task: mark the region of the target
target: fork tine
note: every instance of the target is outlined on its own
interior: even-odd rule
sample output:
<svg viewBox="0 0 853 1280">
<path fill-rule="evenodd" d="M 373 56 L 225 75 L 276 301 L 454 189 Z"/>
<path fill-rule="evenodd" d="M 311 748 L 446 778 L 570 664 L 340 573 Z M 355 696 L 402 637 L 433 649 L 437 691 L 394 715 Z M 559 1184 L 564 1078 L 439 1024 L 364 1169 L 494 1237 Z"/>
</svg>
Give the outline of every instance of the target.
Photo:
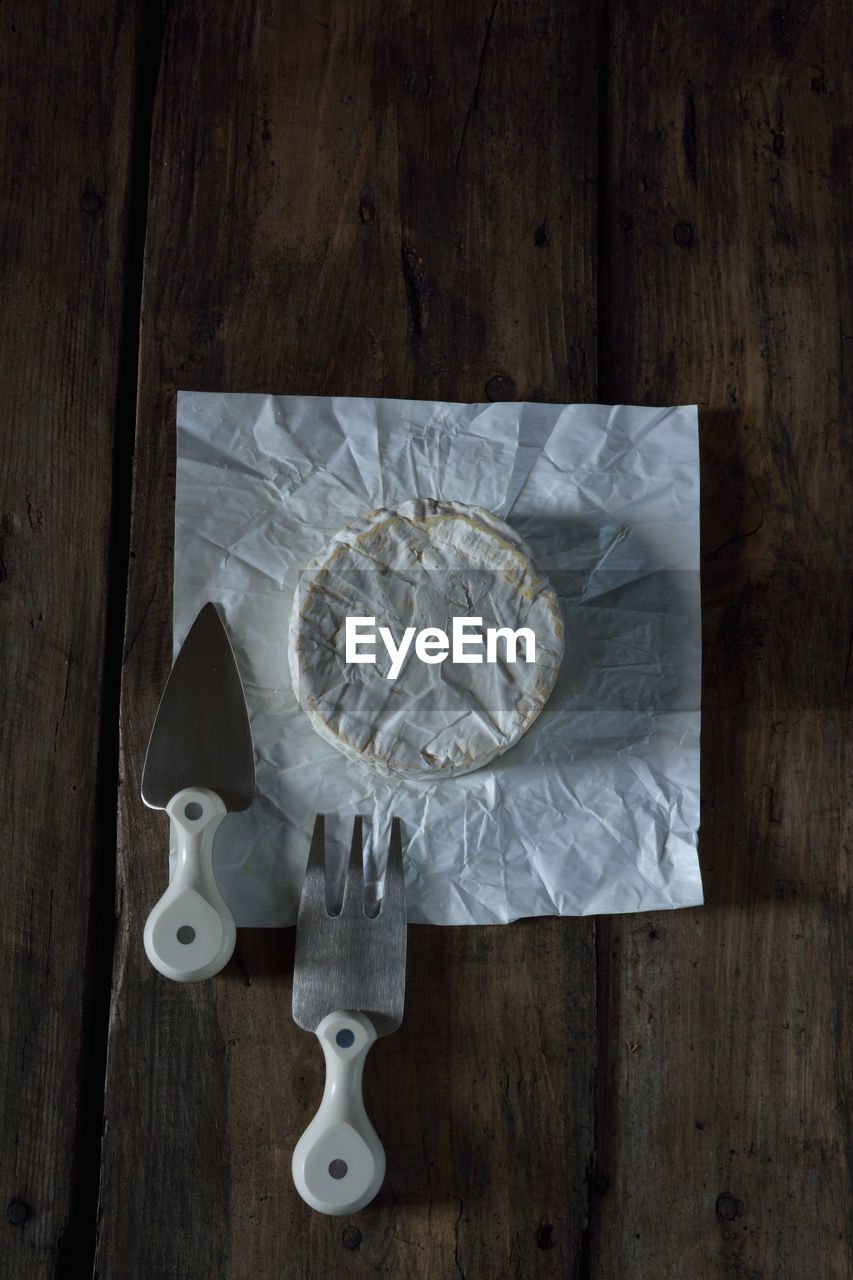
<svg viewBox="0 0 853 1280">
<path fill-rule="evenodd" d="M 406 922 L 405 884 L 402 854 L 401 822 L 397 816 L 392 819 L 382 898 L 380 906 L 380 914 L 385 915 L 396 916 Z"/>
<path fill-rule="evenodd" d="M 299 906 L 299 914 L 305 913 L 326 912 L 325 838 L 325 814 L 316 814 L 315 821 Z"/>
<path fill-rule="evenodd" d="M 364 913 L 363 833 L 363 820 L 361 815 L 356 815 L 353 822 L 351 846 L 345 880 L 341 914 L 351 915 Z"/>
</svg>

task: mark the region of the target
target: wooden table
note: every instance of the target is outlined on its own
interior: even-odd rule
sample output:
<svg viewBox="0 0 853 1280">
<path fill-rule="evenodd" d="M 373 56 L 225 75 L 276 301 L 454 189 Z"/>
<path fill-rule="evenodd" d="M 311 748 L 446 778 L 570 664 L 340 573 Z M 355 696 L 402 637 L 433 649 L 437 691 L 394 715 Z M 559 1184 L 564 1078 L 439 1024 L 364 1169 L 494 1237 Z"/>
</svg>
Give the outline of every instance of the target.
<svg viewBox="0 0 853 1280">
<path fill-rule="evenodd" d="M 524 0 L 113 3 L 108 0 L 2 5 L 3 272 L 0 581 L 3 657 L 2 1129 L 3 1275 L 197 1280 L 382 1274 L 423 1278 L 846 1277 L 851 1274 L 851 570 L 851 23 L 847 4 L 762 0 L 750 5 Z M 216 980 L 184 987 L 161 979 L 143 957 L 141 926 L 164 881 L 163 818 L 140 803 L 142 752 L 170 662 L 175 389 L 700 405 L 704 644 L 701 862 L 708 901 L 702 909 L 608 918 L 527 920 L 504 928 L 411 927 L 407 1014 L 402 1031 L 373 1050 L 368 1089 L 388 1149 L 390 1173 L 374 1205 L 344 1221 L 311 1214 L 291 1186 L 289 1155 L 322 1085 L 318 1050 L 289 1018 L 293 931 L 240 931 L 237 956 Z"/>
</svg>

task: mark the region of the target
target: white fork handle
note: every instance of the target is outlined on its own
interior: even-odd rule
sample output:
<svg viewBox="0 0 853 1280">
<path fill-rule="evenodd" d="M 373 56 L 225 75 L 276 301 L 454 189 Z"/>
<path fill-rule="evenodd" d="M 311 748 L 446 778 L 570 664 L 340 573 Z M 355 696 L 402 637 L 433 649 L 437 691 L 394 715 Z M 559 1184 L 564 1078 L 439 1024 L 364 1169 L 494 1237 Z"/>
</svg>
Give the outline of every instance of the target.
<svg viewBox="0 0 853 1280">
<path fill-rule="evenodd" d="M 167 889 L 149 915 L 144 928 L 144 944 L 149 960 L 166 977 L 182 982 L 206 979 L 223 969 L 234 949 L 236 937 L 235 921 L 216 884 L 212 863 L 213 839 L 227 812 L 225 805 L 216 793 L 206 788 L 187 788 L 177 793 L 165 808 L 170 817 L 172 846 L 177 856 L 175 869 Z"/>
<path fill-rule="evenodd" d="M 375 1029 L 369 1018 L 358 1012 L 337 1011 L 327 1015 L 315 1030 L 325 1055 L 326 1075 L 324 1095 L 318 1111 L 298 1142 L 292 1157 L 292 1172 L 295 1185 L 303 1200 L 317 1211 L 330 1215 L 350 1214 L 366 1206 L 376 1195 L 384 1178 L 386 1163 L 383 1147 L 367 1116 L 362 1095 L 363 1066 L 368 1050 L 377 1038 Z"/>
</svg>

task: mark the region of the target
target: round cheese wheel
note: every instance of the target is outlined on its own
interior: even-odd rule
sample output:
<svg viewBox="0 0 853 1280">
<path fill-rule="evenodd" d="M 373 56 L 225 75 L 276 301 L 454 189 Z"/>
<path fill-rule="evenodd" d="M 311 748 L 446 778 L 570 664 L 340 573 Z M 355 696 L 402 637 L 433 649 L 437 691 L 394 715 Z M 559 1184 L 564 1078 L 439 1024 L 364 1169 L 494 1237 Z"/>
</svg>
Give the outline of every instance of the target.
<svg viewBox="0 0 853 1280">
<path fill-rule="evenodd" d="M 563 625 L 555 593 L 533 567 L 529 548 L 508 525 L 476 505 L 416 498 L 366 515 L 337 532 L 302 574 L 295 596 L 289 631 L 289 660 L 295 695 L 319 735 L 347 755 L 386 775 L 426 780 L 466 773 L 481 767 L 513 746 L 535 720 L 552 690 L 563 653 Z"/>
</svg>

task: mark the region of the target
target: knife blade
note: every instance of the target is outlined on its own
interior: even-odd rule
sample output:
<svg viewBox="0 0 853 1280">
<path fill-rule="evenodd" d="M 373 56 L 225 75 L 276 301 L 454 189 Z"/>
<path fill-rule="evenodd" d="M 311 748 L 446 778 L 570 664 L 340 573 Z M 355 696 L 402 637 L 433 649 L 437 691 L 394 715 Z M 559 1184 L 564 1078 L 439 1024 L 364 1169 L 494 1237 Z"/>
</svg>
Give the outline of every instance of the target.
<svg viewBox="0 0 853 1280">
<path fill-rule="evenodd" d="M 237 933 L 233 916 L 218 888 L 213 869 L 213 840 L 227 812 L 247 809 L 255 795 L 254 753 L 245 695 L 230 641 L 215 606 L 210 602 L 200 610 L 178 654 L 164 690 L 151 733 L 142 773 L 141 794 L 146 806 L 167 811 L 170 821 L 171 847 L 176 855 L 175 869 L 168 887 L 146 920 L 143 937 L 147 958 L 162 974 L 176 981 L 197 981 L 214 975 L 224 967 L 233 952 Z"/>
</svg>

